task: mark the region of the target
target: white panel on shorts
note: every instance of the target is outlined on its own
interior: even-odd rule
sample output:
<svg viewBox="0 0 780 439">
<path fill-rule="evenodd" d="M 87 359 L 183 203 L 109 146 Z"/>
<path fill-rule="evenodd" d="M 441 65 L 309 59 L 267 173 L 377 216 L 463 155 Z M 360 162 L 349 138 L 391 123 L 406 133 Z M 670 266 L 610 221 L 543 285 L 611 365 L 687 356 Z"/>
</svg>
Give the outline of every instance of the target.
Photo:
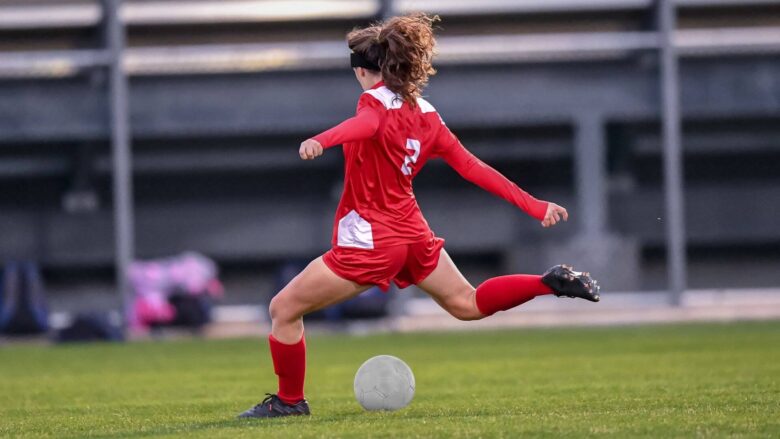
<svg viewBox="0 0 780 439">
<path fill-rule="evenodd" d="M 400 95 L 397 94 L 388 89 L 385 85 L 376 89 L 371 89 L 364 92 L 371 95 L 381 102 L 386 109 L 398 109 L 402 107 L 403 101 Z"/>
<path fill-rule="evenodd" d="M 337 241 L 338 246 L 343 247 L 359 248 L 364 249 L 374 249 L 372 230 L 371 224 L 361 217 L 355 210 L 351 210 L 349 213 L 339 220 L 338 224 Z"/>
</svg>

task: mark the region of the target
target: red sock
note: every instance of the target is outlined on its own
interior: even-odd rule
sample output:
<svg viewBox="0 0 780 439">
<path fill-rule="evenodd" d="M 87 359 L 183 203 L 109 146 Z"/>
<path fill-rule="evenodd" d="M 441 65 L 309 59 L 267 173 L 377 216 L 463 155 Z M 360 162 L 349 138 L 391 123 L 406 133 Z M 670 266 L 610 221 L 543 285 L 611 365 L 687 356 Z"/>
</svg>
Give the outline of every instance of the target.
<svg viewBox="0 0 780 439">
<path fill-rule="evenodd" d="M 280 399 L 286 403 L 291 404 L 297 403 L 304 398 L 304 384 L 306 361 L 306 353 L 305 338 L 303 335 L 300 341 L 291 345 L 282 343 L 275 339 L 273 335 L 269 335 L 269 344 L 275 372 L 278 377 L 278 383 L 279 387 L 277 395 Z"/>
<path fill-rule="evenodd" d="M 548 286 L 541 282 L 541 276 L 537 275 L 510 275 L 492 278 L 487 280 L 477 287 L 476 292 L 476 306 L 483 315 L 488 316 L 500 311 L 508 310 L 524 303 L 540 295 L 552 294 L 553 292 Z"/>
</svg>

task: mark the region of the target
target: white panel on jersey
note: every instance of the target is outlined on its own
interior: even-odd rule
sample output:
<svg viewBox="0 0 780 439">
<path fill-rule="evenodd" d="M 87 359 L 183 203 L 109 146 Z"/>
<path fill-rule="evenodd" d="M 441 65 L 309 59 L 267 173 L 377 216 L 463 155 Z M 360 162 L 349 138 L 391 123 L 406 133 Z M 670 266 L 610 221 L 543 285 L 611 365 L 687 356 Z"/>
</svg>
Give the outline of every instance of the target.
<svg viewBox="0 0 780 439">
<path fill-rule="evenodd" d="M 364 92 L 374 96 L 378 100 L 384 105 L 386 109 L 400 109 L 404 101 L 399 94 L 397 94 L 388 89 L 385 85 L 376 89 L 371 89 Z"/>
<path fill-rule="evenodd" d="M 364 249 L 374 249 L 372 230 L 371 224 L 364 219 L 354 210 L 353 210 L 340 219 L 338 224 L 337 241 L 338 246 L 343 247 L 359 248 Z"/>
<path fill-rule="evenodd" d="M 426 100 L 422 98 L 417 98 L 417 102 L 419 107 L 420 107 L 422 113 L 427 113 L 436 111 L 432 104 L 431 104 Z"/>
</svg>

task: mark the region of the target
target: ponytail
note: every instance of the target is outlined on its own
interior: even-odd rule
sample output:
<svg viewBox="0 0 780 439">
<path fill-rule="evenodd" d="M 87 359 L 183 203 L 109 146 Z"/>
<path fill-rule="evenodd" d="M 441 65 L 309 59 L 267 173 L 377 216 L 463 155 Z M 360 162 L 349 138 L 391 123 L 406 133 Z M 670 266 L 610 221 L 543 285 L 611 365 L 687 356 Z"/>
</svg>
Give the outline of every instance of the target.
<svg viewBox="0 0 780 439">
<path fill-rule="evenodd" d="M 439 16 L 429 16 L 424 13 L 415 13 L 391 18 L 384 22 L 375 24 L 366 28 L 353 30 L 347 37 L 349 47 L 368 61 L 378 66 L 387 88 L 400 95 L 403 100 L 414 107 L 429 79 L 437 71 L 431 66 L 436 42 L 434 37 L 433 24 L 439 20 Z"/>
</svg>

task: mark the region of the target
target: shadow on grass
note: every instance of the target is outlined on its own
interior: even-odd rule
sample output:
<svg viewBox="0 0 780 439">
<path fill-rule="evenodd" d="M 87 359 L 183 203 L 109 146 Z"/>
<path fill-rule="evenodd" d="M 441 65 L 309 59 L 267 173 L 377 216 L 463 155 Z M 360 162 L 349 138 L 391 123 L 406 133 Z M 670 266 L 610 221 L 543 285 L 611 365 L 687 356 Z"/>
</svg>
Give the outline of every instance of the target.
<svg viewBox="0 0 780 439">
<path fill-rule="evenodd" d="M 235 418 L 217 419 L 201 422 L 192 422 L 160 425 L 140 431 L 123 431 L 106 434 L 97 434 L 92 437 L 98 438 L 136 438 L 170 434 L 185 434 L 214 429 L 233 429 L 237 428 L 260 429 L 290 425 L 297 423 L 323 425 L 331 423 L 344 421 L 364 415 L 363 413 L 350 412 L 348 413 L 334 414 L 322 417 L 303 417 L 267 419 L 239 419 Z M 68 436 L 74 439 L 84 436 Z"/>
<path fill-rule="evenodd" d="M 482 416 L 486 413 L 479 413 L 469 410 L 465 413 L 461 410 L 442 410 L 431 412 L 411 412 L 407 411 L 397 412 L 349 412 L 333 413 L 323 416 L 280 418 L 263 420 L 259 419 L 238 419 L 234 418 L 220 419 L 213 419 L 209 421 L 165 424 L 139 431 L 123 431 L 106 434 L 97 434 L 91 437 L 102 438 L 133 438 L 150 437 L 159 435 L 186 434 L 215 429 L 219 430 L 244 429 L 261 429 L 299 424 L 305 424 L 311 426 L 322 426 L 353 421 L 371 422 L 375 421 L 404 420 L 428 419 L 457 417 L 465 418 Z M 491 413 L 492 416 L 502 416 L 502 413 Z M 81 436 L 68 436 L 74 439 Z"/>
</svg>

